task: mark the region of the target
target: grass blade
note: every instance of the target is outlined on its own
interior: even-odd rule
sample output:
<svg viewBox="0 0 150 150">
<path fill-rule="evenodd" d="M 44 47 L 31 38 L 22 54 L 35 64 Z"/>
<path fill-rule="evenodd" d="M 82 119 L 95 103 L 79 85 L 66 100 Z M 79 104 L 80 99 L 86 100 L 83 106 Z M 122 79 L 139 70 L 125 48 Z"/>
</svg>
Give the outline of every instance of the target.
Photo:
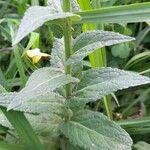
<svg viewBox="0 0 150 150">
<path fill-rule="evenodd" d="M 2 107 L 1 108 L 2 112 L 3 112 L 9 121 L 15 129 L 19 136 L 22 141 L 27 149 L 32 150 L 43 150 L 42 146 L 39 140 L 35 134 L 31 126 L 22 112 L 10 111 L 6 111 L 6 108 Z"/>
<path fill-rule="evenodd" d="M 120 23 L 124 22 L 126 23 L 141 22 L 150 21 L 150 2 L 148 2 L 144 3 L 134 4 L 130 5 L 116 6 L 104 8 L 92 10 L 90 10 L 76 13 L 82 17 L 82 21 L 81 19 L 80 23 L 103 23 L 101 24 L 110 23 Z"/>
</svg>

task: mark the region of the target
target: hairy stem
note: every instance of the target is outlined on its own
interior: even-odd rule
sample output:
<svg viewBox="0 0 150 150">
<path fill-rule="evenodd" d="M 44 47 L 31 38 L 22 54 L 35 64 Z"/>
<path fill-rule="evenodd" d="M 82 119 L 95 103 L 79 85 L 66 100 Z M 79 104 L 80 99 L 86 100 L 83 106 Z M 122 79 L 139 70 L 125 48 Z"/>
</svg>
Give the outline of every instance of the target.
<svg viewBox="0 0 150 150">
<path fill-rule="evenodd" d="M 65 51 L 65 60 L 67 60 L 70 56 L 72 53 L 72 39 L 71 41 L 72 35 L 71 26 L 72 24 L 70 20 L 69 19 L 65 19 L 64 26 L 64 35 Z M 71 10 L 71 4 L 70 0 L 63 0 L 63 6 L 64 12 L 70 12 Z M 67 85 L 66 86 L 66 96 L 69 97 L 67 96 L 71 95 L 71 85 L 69 84 Z M 67 74 L 71 74 L 71 65 L 67 65 L 66 67 L 65 65 L 65 73 Z"/>
</svg>

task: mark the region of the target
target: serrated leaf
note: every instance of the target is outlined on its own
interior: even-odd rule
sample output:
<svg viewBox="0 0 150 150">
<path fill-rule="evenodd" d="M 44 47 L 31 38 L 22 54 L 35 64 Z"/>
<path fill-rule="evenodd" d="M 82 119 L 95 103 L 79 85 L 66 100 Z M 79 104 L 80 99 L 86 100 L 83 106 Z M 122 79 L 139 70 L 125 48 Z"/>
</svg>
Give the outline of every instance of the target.
<svg viewBox="0 0 150 150">
<path fill-rule="evenodd" d="M 134 38 L 123 35 L 122 35 L 118 33 L 107 31 L 102 31 L 98 30 L 96 31 L 90 31 L 83 33 L 77 37 L 74 41 L 73 47 L 73 51 L 76 52 L 68 59 L 67 64 L 72 64 L 76 62 L 80 61 L 91 53 L 96 49 L 101 48 L 105 46 L 110 46 L 116 44 L 117 44 L 134 40 Z"/>
<path fill-rule="evenodd" d="M 55 102 L 54 105 L 61 107 L 62 103 L 64 102 L 64 98 L 63 98 L 57 94 L 53 93 L 53 91 L 60 87 L 70 83 L 78 82 L 78 79 L 74 78 L 69 75 L 65 75 L 61 70 L 48 67 L 47 68 L 43 68 L 36 71 L 31 75 L 29 79 L 25 88 L 20 91 L 17 95 L 12 101 L 8 107 L 8 110 L 12 109 L 17 110 L 37 113 L 39 112 L 37 111 L 42 112 L 45 110 L 42 109 L 47 108 L 45 111 L 49 110 L 49 111 L 53 111 L 54 110 L 52 102 Z M 48 107 L 47 104 L 51 104 L 51 105 L 53 109 L 51 110 Z M 41 109 L 38 108 L 42 107 L 41 108 Z M 32 104 L 31 106 L 29 105 Z M 32 107 L 33 104 L 33 109 Z M 37 108 L 34 107 L 36 106 Z M 31 110 L 29 109 L 32 108 Z M 49 99 L 48 97 L 49 95 Z"/>
<path fill-rule="evenodd" d="M 143 76 L 133 72 L 110 68 L 108 67 L 109 68 L 93 69 L 89 70 L 84 72 L 82 76 L 81 80 L 77 88 L 77 92 L 76 90 L 73 94 L 74 97 L 69 101 L 65 101 L 69 104 L 66 105 L 71 105 L 72 107 L 77 106 L 83 105 L 91 101 L 95 101 L 98 99 L 102 98 L 102 97 L 117 91 L 119 90 L 126 89 L 130 87 L 138 86 L 139 85 L 150 84 L 150 78 Z"/>
<path fill-rule="evenodd" d="M 13 41 L 13 45 L 17 44 L 18 43 L 26 36 L 30 33 L 38 28 L 48 21 L 50 21 L 58 19 L 63 19 L 68 17 L 73 20 L 80 20 L 80 17 L 77 15 L 67 12 L 66 13 L 62 12 L 58 12 L 58 10 L 54 8 L 48 7 L 50 6 L 45 7 L 41 6 L 32 6 L 26 11 L 25 15 L 22 20 L 17 34 L 14 43 Z"/>
<path fill-rule="evenodd" d="M 95 150 L 104 150 L 108 149 L 115 150 L 131 150 L 132 142 L 131 138 L 130 137 L 127 132 L 114 122 L 107 119 L 107 117 L 100 113 L 87 110 L 88 111 L 80 111 L 75 114 L 72 120 L 61 125 L 61 130 L 66 137 L 69 138 L 70 141 L 76 145 L 80 146 L 86 149 L 90 150 L 94 149 Z"/>
<path fill-rule="evenodd" d="M 63 104 L 65 100 L 64 97 L 60 96 L 60 95 L 53 92 L 45 93 L 43 91 L 43 94 L 39 93 L 40 94 L 33 95 L 33 93 L 29 93 L 24 99 L 23 97 L 24 102 L 19 104 L 14 108 L 13 109 L 20 111 L 31 113 L 37 113 L 35 114 L 46 113 L 53 113 L 62 114 L 64 108 Z M 15 106 L 17 102 L 15 101 L 14 101 L 10 103 L 12 104 L 10 105 L 8 106 Z M 15 99 L 16 98 L 12 99 L 15 100 Z"/>
</svg>

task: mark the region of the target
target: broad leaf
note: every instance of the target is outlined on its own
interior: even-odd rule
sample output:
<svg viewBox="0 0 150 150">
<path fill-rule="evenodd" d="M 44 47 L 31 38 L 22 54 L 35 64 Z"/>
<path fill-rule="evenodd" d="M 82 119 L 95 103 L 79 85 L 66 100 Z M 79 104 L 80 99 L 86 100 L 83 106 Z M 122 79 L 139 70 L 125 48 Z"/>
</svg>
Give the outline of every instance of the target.
<svg viewBox="0 0 150 150">
<path fill-rule="evenodd" d="M 57 10 L 57 8 L 46 6 L 48 7 L 38 6 L 33 6 L 29 8 L 25 14 L 25 15 L 21 22 L 16 38 L 12 45 L 14 45 L 18 43 L 26 36 L 30 33 L 44 24 L 45 22 L 54 20 L 59 19 L 63 19 L 69 17 L 73 20 L 80 20 L 80 17 L 77 15 L 70 13 L 65 13 Z"/>
<path fill-rule="evenodd" d="M 27 94 L 25 98 L 23 100 L 25 101 L 19 106 L 18 106 L 17 110 L 32 113 L 38 113 L 36 114 L 45 113 L 55 113 L 53 112 L 60 114 L 62 113 L 64 106 L 63 108 L 63 104 L 65 100 L 65 98 L 60 95 L 53 92 L 45 93 L 43 91 L 42 95 L 41 93 L 37 93 L 36 95 L 32 95 L 34 94 L 32 93 Z M 1 94 L 0 95 L 0 106 L 2 106 L 7 108 L 10 104 L 10 102 L 13 106 L 12 100 L 16 98 L 18 93 L 3 93 Z M 15 100 L 14 102 L 14 106 L 16 104 Z"/>
<path fill-rule="evenodd" d="M 10 104 L 14 97 L 15 98 L 17 94 L 18 93 L 14 93 L 8 92 L 10 93 L 4 92 L 6 93 L 1 93 L 0 96 L 0 106 L 6 107 L 7 108 L 9 104 Z"/>
<path fill-rule="evenodd" d="M 69 58 L 67 62 L 68 64 L 72 64 L 76 62 L 80 61 L 91 53 L 96 49 L 101 48 L 106 46 L 110 46 L 116 44 L 130 41 L 134 40 L 134 38 L 122 35 L 118 33 L 107 31 L 102 31 L 98 30 L 96 31 L 91 31 L 84 33 L 83 33 L 74 40 L 73 49 L 73 50 L 75 53 Z"/>
<path fill-rule="evenodd" d="M 53 91 L 60 87 L 65 85 L 69 83 L 78 82 L 78 79 L 74 78 L 69 75 L 66 75 L 63 73 L 58 69 L 51 68 L 47 67 L 48 68 L 43 68 L 36 71 L 31 75 L 29 79 L 25 88 L 20 91 L 17 95 L 12 101 L 8 107 L 8 110 L 12 109 L 17 110 L 31 112 L 41 112 L 45 111 L 42 109 L 47 108 L 48 110 L 48 105 L 46 104 L 51 104 L 52 110 L 56 109 L 52 106 L 54 105 L 61 107 L 61 105 L 64 101 L 64 99 L 60 96 L 57 94 L 53 93 Z M 34 106 L 30 106 L 31 103 Z M 34 110 L 29 110 L 32 108 Z M 41 106 L 41 110 L 39 109 Z M 53 104 L 51 103 L 56 102 Z M 48 97 L 49 95 L 49 99 Z"/>
<path fill-rule="evenodd" d="M 111 68 L 107 67 L 109 68 L 96 69 L 92 69 L 84 72 L 82 76 L 81 80 L 77 88 L 77 92 L 76 90 L 73 94 L 74 97 L 69 101 L 67 101 L 68 104 L 69 102 L 71 106 L 80 106 L 81 104 L 85 105 L 84 104 L 89 102 L 92 101 L 96 101 L 96 100 L 101 98 L 106 95 L 110 94 L 113 92 L 131 87 L 137 86 L 139 85 L 150 84 L 150 78 L 142 76 L 138 74 L 133 72 L 116 69 Z"/>
<path fill-rule="evenodd" d="M 36 115 L 26 114 L 27 119 L 28 119 L 32 126 L 32 127 L 37 134 L 40 135 L 47 135 L 53 137 L 55 137 L 59 135 L 60 133 L 58 128 L 59 124 L 61 124 L 63 122 L 62 117 L 61 119 L 58 115 L 52 114 L 44 114 Z"/>
<path fill-rule="evenodd" d="M 17 133 L 19 136 L 24 145 L 27 149 L 33 149 L 42 150 L 43 148 L 43 147 L 40 142 L 38 138 L 35 134 L 31 126 L 27 120 L 23 113 L 14 111 L 7 112 L 5 107 L 2 106 L 0 107 L 2 111 L 7 118 L 7 119 L 4 116 L 4 121 L 1 117 L 2 120 L 1 120 L 3 125 L 8 127 L 9 128 L 10 126 L 9 121 L 11 124 L 17 132 Z M 14 94 L 15 93 L 9 93 L 11 94 L 5 93 L 8 94 L 7 97 L 9 96 L 8 101 L 7 99 L 6 106 L 11 100 L 11 95 L 13 98 Z M 2 94 L 6 94 L 4 93 L 6 92 L 8 92 L 4 89 L 1 91 L 0 92 Z M 5 104 L 4 102 L 3 104 Z M 6 120 L 8 119 L 8 121 Z"/>
<path fill-rule="evenodd" d="M 43 94 L 39 93 L 38 93 L 35 95 L 32 94 L 34 93 L 28 93 L 26 97 L 19 100 L 19 98 L 17 97 L 15 97 L 9 106 L 10 107 L 8 108 L 16 106 L 13 109 L 20 111 L 31 113 L 37 113 L 35 114 L 46 113 L 53 113 L 62 114 L 64 108 L 63 104 L 65 100 L 64 97 L 60 96 L 60 95 L 53 92 L 45 93 L 44 91 Z M 22 100 L 25 102 L 21 103 L 21 101 Z M 16 101 L 14 100 L 17 99 Z"/>
<path fill-rule="evenodd" d="M 86 149 L 103 150 L 101 149 L 107 150 L 105 149 L 118 150 L 131 150 L 132 142 L 132 141 L 127 132 L 114 122 L 108 120 L 107 117 L 100 113 L 87 110 L 88 111 L 80 111 L 74 115 L 76 117 L 73 117 L 72 121 L 67 122 L 61 125 L 61 130 L 66 137 L 75 145 L 81 146 L 82 147 Z"/>
</svg>

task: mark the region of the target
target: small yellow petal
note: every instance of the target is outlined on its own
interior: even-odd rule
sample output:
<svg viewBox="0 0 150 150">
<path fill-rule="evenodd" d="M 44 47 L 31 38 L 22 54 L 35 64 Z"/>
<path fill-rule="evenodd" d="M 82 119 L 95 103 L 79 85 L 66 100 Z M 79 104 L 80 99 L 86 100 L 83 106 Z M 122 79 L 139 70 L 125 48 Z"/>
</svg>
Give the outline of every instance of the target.
<svg viewBox="0 0 150 150">
<path fill-rule="evenodd" d="M 39 62 L 41 58 L 41 56 L 34 56 L 32 59 L 32 63 L 35 64 Z"/>
<path fill-rule="evenodd" d="M 40 52 L 40 49 L 36 48 L 36 49 L 29 50 L 28 49 L 26 53 L 28 57 L 32 59 L 32 63 L 34 64 L 39 62 L 42 57 L 48 57 L 51 55 L 44 53 Z"/>
<path fill-rule="evenodd" d="M 37 48 L 32 50 L 27 50 L 26 55 L 27 53 L 27 56 L 31 58 L 35 56 L 39 56 L 41 52 L 40 53 L 40 49 Z"/>
</svg>

